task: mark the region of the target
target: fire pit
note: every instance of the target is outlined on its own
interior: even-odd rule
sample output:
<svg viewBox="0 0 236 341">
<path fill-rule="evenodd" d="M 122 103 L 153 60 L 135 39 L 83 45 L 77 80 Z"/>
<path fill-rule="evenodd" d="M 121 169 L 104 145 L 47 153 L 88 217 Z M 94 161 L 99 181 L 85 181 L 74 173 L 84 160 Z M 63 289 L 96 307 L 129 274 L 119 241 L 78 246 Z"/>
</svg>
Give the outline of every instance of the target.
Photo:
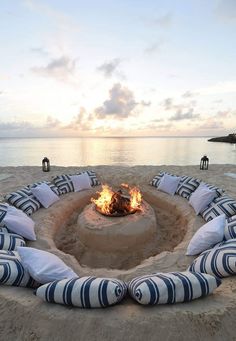
<svg viewBox="0 0 236 341">
<path fill-rule="evenodd" d="M 139 263 L 147 257 L 152 255 L 153 243 L 155 242 L 157 234 L 157 229 L 155 213 L 150 205 L 142 199 L 140 191 L 136 188 L 131 188 L 127 185 L 123 183 L 122 188 L 128 190 L 129 195 L 124 194 L 119 191 L 115 192 L 109 186 L 104 185 L 97 199 L 91 198 L 92 204 L 85 207 L 78 217 L 76 230 L 83 249 L 83 264 L 90 266 L 97 267 L 115 268 L 119 269 L 124 268 L 129 268 Z"/>
<path fill-rule="evenodd" d="M 96 199 L 92 198 L 91 200 L 95 205 L 96 210 L 100 213 L 106 216 L 115 217 L 119 217 L 124 216 L 135 213 L 136 211 L 141 210 L 141 201 L 142 197 L 140 192 L 137 187 L 130 188 L 130 186 L 126 184 L 121 184 L 121 187 L 129 191 L 129 196 L 123 194 L 122 190 L 114 191 L 107 185 L 102 185 L 102 191 L 98 193 L 99 197 Z"/>
</svg>

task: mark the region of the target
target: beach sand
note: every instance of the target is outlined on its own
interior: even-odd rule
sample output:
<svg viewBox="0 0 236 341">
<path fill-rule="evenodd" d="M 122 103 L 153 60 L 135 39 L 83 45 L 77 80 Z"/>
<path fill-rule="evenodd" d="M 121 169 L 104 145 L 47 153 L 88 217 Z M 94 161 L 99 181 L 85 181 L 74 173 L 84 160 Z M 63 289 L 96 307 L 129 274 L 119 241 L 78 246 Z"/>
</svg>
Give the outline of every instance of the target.
<svg viewBox="0 0 236 341">
<path fill-rule="evenodd" d="M 235 316 L 236 312 L 236 281 L 234 277 L 224 279 L 222 284 L 211 296 L 188 303 L 182 304 L 148 307 L 140 306 L 129 298 L 125 299 L 121 304 L 105 309 L 86 310 L 45 303 L 33 295 L 33 290 L 24 288 L 1 286 L 0 291 L 1 326 L 0 331 L 0 340 L 147 340 L 236 340 Z M 88 275 L 116 277 L 127 281 L 139 275 L 148 274 L 160 271 L 180 271 L 185 270 L 194 258 L 185 256 L 187 245 L 194 233 L 204 222 L 202 218 L 196 216 L 186 200 L 178 196 L 171 197 L 158 191 L 149 185 L 150 180 L 161 170 L 180 175 L 189 175 L 199 178 L 204 181 L 218 186 L 225 190 L 226 194 L 236 199 L 236 178 L 223 174 L 228 173 L 236 174 L 236 165 L 211 165 L 208 171 L 200 171 L 198 166 L 136 166 L 132 167 L 112 166 L 80 167 L 62 167 L 52 166 L 51 171 L 47 173 L 42 172 L 41 167 L 0 167 L 0 199 L 3 200 L 5 194 L 37 181 L 44 180 L 51 180 L 52 176 L 87 169 L 95 170 L 102 183 L 106 183 L 115 187 L 124 182 L 139 186 L 146 200 L 155 208 L 158 216 L 158 208 L 164 207 L 170 215 L 176 216 L 177 225 L 170 219 L 166 225 L 166 231 L 160 229 L 160 238 L 162 246 L 157 254 L 146 259 L 140 264 L 128 269 L 122 269 L 91 268 L 79 263 L 76 258 L 58 249 L 67 250 L 70 246 L 70 239 L 68 235 L 73 232 L 71 227 L 75 218 L 74 211 L 81 212 L 91 196 L 97 189 L 82 193 L 70 193 L 61 197 L 61 200 L 48 209 L 41 209 L 32 216 L 36 223 L 37 241 L 28 243 L 28 245 L 47 250 L 58 255 L 81 276 Z M 79 248 L 79 242 L 72 245 L 74 249 Z"/>
</svg>

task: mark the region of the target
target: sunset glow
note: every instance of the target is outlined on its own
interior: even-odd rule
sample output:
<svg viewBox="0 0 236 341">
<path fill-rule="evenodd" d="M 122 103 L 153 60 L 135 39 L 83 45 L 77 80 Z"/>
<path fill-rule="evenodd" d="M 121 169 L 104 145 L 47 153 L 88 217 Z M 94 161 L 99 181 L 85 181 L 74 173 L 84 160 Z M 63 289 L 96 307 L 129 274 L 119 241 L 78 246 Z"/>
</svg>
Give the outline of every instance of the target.
<svg viewBox="0 0 236 341">
<path fill-rule="evenodd" d="M 113 136 L 219 136 L 235 132 L 236 120 L 236 68 L 235 64 L 236 50 L 235 40 L 236 24 L 236 0 L 164 1 L 93 1 L 87 3 L 83 1 L 19 0 L 15 1 L 2 1 L 0 15 L 2 47 L 0 69 L 0 137 Z"/>
</svg>

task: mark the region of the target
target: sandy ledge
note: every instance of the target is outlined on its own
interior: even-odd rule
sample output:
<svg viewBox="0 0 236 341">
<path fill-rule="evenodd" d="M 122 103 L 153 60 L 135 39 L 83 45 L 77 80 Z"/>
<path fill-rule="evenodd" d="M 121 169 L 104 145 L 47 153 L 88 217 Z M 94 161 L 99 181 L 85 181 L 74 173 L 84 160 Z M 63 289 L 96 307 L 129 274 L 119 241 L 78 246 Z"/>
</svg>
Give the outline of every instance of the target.
<svg viewBox="0 0 236 341">
<path fill-rule="evenodd" d="M 235 316 L 236 312 L 236 279 L 232 277 L 223 280 L 223 284 L 211 296 L 188 303 L 169 306 L 143 307 L 128 299 L 114 307 L 101 310 L 84 310 L 77 308 L 70 308 L 54 304 L 48 304 L 35 297 L 30 289 L 0 286 L 0 299 L 1 317 L 0 340 L 147 340 L 224 340 L 236 340 Z M 224 173 L 236 173 L 236 165 L 210 165 L 210 169 L 206 171 L 200 171 L 198 166 L 136 166 L 132 167 L 110 166 L 83 167 L 79 169 L 94 169 L 103 182 L 116 186 L 123 182 L 127 182 L 131 185 L 139 185 L 144 194 L 144 198 L 153 206 L 163 205 L 179 215 L 179 230 L 183 229 L 183 225 L 187 226 L 178 245 L 171 245 L 170 251 L 164 251 L 155 256 L 149 258 L 133 268 L 125 270 L 92 269 L 82 265 L 72 256 L 64 253 L 55 247 L 61 241 L 56 238 L 62 228 L 73 218 L 74 209 L 82 210 L 94 190 L 87 193 L 71 193 L 64 196 L 62 200 L 47 210 L 42 209 L 34 214 L 33 218 L 36 222 L 37 241 L 28 245 L 48 250 L 57 254 L 80 275 L 113 276 L 128 280 L 138 275 L 158 271 L 185 270 L 192 258 L 184 256 L 188 242 L 196 229 L 204 223 L 200 217 L 196 217 L 187 201 L 177 196 L 171 198 L 163 193 L 156 193 L 155 189 L 148 185 L 151 179 L 161 170 L 181 175 L 192 175 L 224 189 L 228 195 L 236 199 L 236 179 L 224 175 Z M 0 200 L 7 193 L 28 184 L 45 179 L 50 180 L 53 175 L 77 171 L 79 167 L 59 167 L 53 166 L 51 172 L 43 173 L 40 167 L 23 167 L 0 167 Z"/>
</svg>

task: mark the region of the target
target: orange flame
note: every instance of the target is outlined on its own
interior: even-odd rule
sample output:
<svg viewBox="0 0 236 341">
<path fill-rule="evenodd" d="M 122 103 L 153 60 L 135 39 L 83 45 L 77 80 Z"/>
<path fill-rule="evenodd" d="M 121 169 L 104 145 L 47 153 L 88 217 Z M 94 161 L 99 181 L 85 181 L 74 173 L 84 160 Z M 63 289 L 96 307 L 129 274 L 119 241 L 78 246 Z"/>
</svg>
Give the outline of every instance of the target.
<svg viewBox="0 0 236 341">
<path fill-rule="evenodd" d="M 102 185 L 102 190 L 101 192 L 97 192 L 99 195 L 98 199 L 91 198 L 91 202 L 93 202 L 99 209 L 99 210 L 105 214 L 109 214 L 111 210 L 112 198 L 115 193 L 112 189 L 112 188 L 107 185 Z M 130 209 L 131 211 L 135 209 L 135 210 L 140 209 L 141 204 L 142 196 L 139 189 L 137 187 L 129 188 L 131 187 L 127 184 L 121 184 L 121 187 L 125 188 L 129 190 L 130 198 Z"/>
</svg>

